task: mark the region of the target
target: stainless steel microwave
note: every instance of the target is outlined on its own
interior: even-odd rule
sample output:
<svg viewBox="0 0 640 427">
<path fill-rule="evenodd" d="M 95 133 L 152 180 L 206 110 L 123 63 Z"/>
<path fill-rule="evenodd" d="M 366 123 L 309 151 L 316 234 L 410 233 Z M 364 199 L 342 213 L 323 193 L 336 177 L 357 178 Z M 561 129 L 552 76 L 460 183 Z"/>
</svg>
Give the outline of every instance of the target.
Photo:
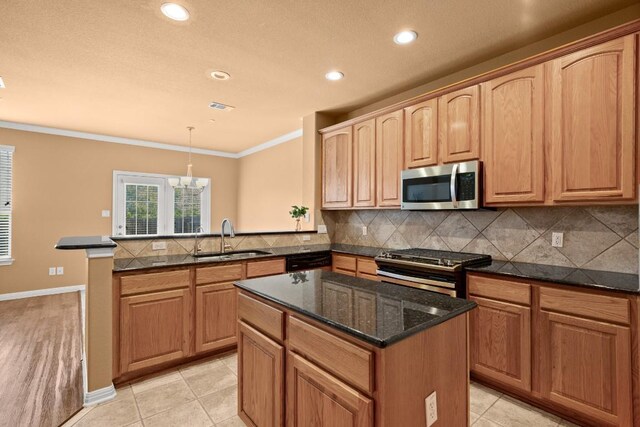
<svg viewBox="0 0 640 427">
<path fill-rule="evenodd" d="M 481 165 L 479 161 L 466 162 L 404 170 L 401 174 L 402 185 L 401 190 L 401 210 L 441 210 L 464 209 L 481 209 L 481 187 L 480 183 L 481 171 Z"/>
</svg>

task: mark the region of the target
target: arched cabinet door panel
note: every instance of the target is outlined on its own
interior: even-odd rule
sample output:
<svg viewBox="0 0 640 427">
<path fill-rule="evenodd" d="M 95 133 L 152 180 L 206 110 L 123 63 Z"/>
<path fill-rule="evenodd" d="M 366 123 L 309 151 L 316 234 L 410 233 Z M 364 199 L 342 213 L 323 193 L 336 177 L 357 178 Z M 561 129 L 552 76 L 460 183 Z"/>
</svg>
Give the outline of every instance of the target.
<svg viewBox="0 0 640 427">
<path fill-rule="evenodd" d="M 444 163 L 466 161 L 480 158 L 480 85 L 475 85 L 470 87 L 458 90 L 439 97 L 438 111 L 440 140 L 442 151 L 442 159 Z"/>
</svg>

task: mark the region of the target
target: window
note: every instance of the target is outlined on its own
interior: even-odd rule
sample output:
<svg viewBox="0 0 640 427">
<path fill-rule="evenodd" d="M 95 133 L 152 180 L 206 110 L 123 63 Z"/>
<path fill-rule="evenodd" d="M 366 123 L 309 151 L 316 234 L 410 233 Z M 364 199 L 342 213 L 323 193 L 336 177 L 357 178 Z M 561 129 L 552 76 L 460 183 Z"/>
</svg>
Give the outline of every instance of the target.
<svg viewBox="0 0 640 427">
<path fill-rule="evenodd" d="M 164 175 L 122 172 L 115 171 L 114 176 L 114 207 L 113 236 L 148 236 L 195 233 L 201 226 L 205 232 L 209 232 L 210 204 L 210 185 L 205 186 L 203 191 L 189 188 L 178 188 L 174 190 L 168 183 L 169 176 Z"/>
<path fill-rule="evenodd" d="M 12 209 L 12 177 L 13 157 L 14 147 L 0 145 L 0 265 L 12 264 L 11 251 L 11 231 Z"/>
</svg>

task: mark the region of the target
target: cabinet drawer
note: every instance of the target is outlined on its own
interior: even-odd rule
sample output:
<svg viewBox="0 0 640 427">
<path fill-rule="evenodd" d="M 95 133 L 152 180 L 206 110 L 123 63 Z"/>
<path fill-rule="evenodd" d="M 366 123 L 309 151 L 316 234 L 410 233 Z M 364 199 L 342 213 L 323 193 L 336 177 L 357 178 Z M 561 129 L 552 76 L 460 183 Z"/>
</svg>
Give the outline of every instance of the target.
<svg viewBox="0 0 640 427">
<path fill-rule="evenodd" d="M 337 269 L 353 271 L 354 273 L 356 270 L 356 258 L 351 256 L 335 254 L 332 254 L 332 259 L 333 267 Z"/>
<path fill-rule="evenodd" d="M 630 313 L 629 302 L 627 299 L 604 295 L 600 295 L 552 288 L 540 287 L 540 303 L 541 309 L 545 310 L 577 315 L 605 321 L 625 324 L 629 324 L 630 320 Z"/>
<path fill-rule="evenodd" d="M 272 338 L 282 342 L 283 340 L 283 333 L 284 313 L 281 311 L 251 297 L 243 293 L 238 293 L 238 317 Z"/>
<path fill-rule="evenodd" d="M 490 298 L 528 306 L 531 304 L 531 286 L 527 284 L 497 278 L 481 276 L 468 275 L 468 293 L 472 295 Z"/>
<path fill-rule="evenodd" d="M 285 265 L 285 258 L 279 258 L 277 259 L 273 259 L 262 261 L 249 262 L 247 265 L 247 278 L 281 274 L 285 273 L 286 270 Z"/>
<path fill-rule="evenodd" d="M 358 273 L 362 273 L 375 276 L 377 273 L 377 266 L 376 262 L 372 259 L 368 258 L 358 258 L 357 265 Z"/>
<path fill-rule="evenodd" d="M 372 393 L 374 388 L 373 379 L 373 353 L 326 332 L 294 317 L 288 317 L 288 341 L 291 349 L 301 354 L 348 383 L 365 392 Z"/>
<path fill-rule="evenodd" d="M 230 265 L 226 265 L 207 267 L 196 268 L 196 284 L 231 282 L 235 280 L 241 280 L 243 275 L 243 268 L 242 264 L 234 264 Z"/>
<path fill-rule="evenodd" d="M 142 293 L 187 287 L 190 285 L 190 278 L 189 269 L 164 272 L 143 274 L 137 275 L 127 276 L 121 277 L 121 296 L 125 296 Z"/>
</svg>

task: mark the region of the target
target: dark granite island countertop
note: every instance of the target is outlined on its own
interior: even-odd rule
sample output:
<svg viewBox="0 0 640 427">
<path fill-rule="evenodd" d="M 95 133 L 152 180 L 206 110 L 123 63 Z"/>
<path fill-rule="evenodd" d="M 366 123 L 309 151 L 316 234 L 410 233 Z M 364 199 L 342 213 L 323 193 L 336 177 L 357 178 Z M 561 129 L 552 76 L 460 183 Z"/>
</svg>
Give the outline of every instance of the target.
<svg viewBox="0 0 640 427">
<path fill-rule="evenodd" d="M 476 307 L 474 302 L 414 288 L 368 280 L 320 270 L 313 270 L 239 281 L 234 283 L 239 288 L 316 320 L 378 347 L 382 348 L 460 315 Z M 347 299 L 351 302 L 364 297 L 374 301 L 375 310 L 358 310 L 359 317 L 355 315 L 355 307 L 338 303 L 338 298 L 323 298 L 326 289 L 347 295 L 353 293 L 355 297 Z M 394 307 L 393 316 L 386 314 L 384 309 L 390 305 Z"/>
</svg>

